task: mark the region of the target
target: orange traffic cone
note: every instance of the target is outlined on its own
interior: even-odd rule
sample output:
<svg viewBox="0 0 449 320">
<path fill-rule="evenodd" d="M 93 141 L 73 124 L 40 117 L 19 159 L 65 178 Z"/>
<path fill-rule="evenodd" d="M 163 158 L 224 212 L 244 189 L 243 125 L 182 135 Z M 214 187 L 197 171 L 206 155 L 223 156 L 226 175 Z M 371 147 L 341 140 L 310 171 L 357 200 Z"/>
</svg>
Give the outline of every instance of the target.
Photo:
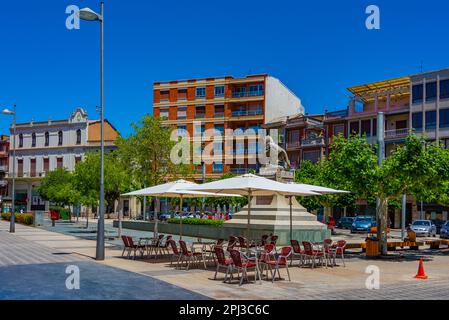
<svg viewBox="0 0 449 320">
<path fill-rule="evenodd" d="M 415 277 L 415 278 L 422 279 L 427 279 L 428 277 L 425 273 L 423 265 L 423 260 L 421 257 L 419 264 L 418 272 L 416 276 Z"/>
</svg>

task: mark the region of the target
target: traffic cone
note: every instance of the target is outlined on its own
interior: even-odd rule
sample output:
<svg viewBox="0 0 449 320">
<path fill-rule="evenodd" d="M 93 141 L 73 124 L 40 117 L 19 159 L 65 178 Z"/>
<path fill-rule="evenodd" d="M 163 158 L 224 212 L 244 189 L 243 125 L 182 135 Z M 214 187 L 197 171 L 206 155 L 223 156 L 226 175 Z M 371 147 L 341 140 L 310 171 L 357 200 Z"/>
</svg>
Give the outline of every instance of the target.
<svg viewBox="0 0 449 320">
<path fill-rule="evenodd" d="M 428 277 L 425 273 L 423 265 L 423 260 L 421 257 L 419 264 L 418 272 L 416 276 L 415 277 L 415 278 L 420 279 L 427 279 Z"/>
</svg>

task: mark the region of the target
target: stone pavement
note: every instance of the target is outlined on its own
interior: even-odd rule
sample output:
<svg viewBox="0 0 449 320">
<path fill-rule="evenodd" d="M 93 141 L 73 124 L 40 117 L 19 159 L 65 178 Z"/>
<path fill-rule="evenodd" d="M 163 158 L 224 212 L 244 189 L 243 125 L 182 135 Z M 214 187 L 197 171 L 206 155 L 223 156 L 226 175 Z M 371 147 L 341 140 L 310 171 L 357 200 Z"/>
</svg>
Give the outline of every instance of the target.
<svg viewBox="0 0 449 320">
<path fill-rule="evenodd" d="M 16 234 L 9 234 L 9 224 L 2 221 L 0 225 L 0 299 L 25 299 L 29 300 L 38 299 L 49 299 L 53 300 L 64 299 L 114 299 L 126 300 L 147 299 L 155 300 L 164 299 L 174 299 L 178 300 L 191 299 L 200 300 L 208 298 L 204 296 L 151 277 L 142 275 L 95 262 L 91 257 L 95 243 L 37 229 L 16 224 Z M 65 269 L 70 265 L 78 267 L 80 274 L 80 290 L 68 290 L 65 284 L 68 276 Z"/>
<path fill-rule="evenodd" d="M 208 297 L 216 299 L 311 299 L 315 300 L 322 299 L 449 299 L 449 250 L 399 251 L 394 254 L 396 258 L 388 260 L 368 260 L 357 254 L 348 256 L 345 268 L 338 262 L 340 266 L 332 268 L 299 268 L 295 266 L 290 269 L 292 281 L 277 281 L 273 284 L 268 281 L 246 284 L 240 287 L 236 283 L 228 284 L 222 283 L 223 274 L 219 274 L 218 280 L 212 280 L 215 270 L 212 268 L 205 270 L 196 267 L 191 270 L 177 270 L 169 265 L 169 260 L 144 259 L 132 260 L 121 258 L 121 249 L 117 246 L 109 244 L 106 250 L 107 259 L 97 265 L 123 270 L 128 275 L 121 278 L 121 282 L 127 282 L 127 277 L 134 275 L 162 281 L 185 289 L 189 296 L 194 292 L 201 297 Z M 95 252 L 95 242 L 65 234 L 60 234 L 41 229 L 19 226 L 14 237 L 27 239 L 54 249 L 93 257 Z M 367 266 L 378 266 L 380 273 L 380 290 L 370 290 L 366 289 L 365 283 L 369 274 L 365 273 Z M 418 261 L 421 256 L 425 259 L 425 270 L 429 276 L 429 280 L 418 280 L 413 278 L 418 268 Z M 143 299 L 147 292 L 152 293 L 151 286 L 147 286 L 141 290 Z M 0 222 L 0 229 L 5 228 L 5 222 Z M 281 270 L 282 277 L 286 277 L 286 271 Z M 124 234 L 135 231 L 124 230 Z"/>
</svg>

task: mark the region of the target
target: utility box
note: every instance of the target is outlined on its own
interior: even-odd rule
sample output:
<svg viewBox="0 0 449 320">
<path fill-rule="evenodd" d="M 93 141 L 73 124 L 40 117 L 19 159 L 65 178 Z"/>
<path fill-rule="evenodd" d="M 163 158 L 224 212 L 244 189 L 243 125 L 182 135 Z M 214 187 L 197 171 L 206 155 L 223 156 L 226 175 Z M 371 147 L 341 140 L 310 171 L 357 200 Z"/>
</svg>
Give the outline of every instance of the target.
<svg viewBox="0 0 449 320">
<path fill-rule="evenodd" d="M 33 214 L 33 226 L 37 227 L 38 226 L 42 226 L 44 223 L 44 211 L 34 211 Z"/>
<path fill-rule="evenodd" d="M 368 237 L 367 239 L 366 237 L 366 257 L 377 257 L 380 255 L 379 248 L 379 240 L 376 238 L 372 237 Z"/>
</svg>

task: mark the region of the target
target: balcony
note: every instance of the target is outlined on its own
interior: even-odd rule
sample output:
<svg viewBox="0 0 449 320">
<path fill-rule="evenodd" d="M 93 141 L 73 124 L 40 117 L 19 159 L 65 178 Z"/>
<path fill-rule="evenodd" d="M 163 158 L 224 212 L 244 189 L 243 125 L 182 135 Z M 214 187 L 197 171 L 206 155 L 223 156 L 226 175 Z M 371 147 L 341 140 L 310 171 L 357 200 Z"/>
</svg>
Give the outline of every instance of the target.
<svg viewBox="0 0 449 320">
<path fill-rule="evenodd" d="M 6 180 L 0 180 L 0 187 L 6 187 L 7 185 L 8 184 Z"/>
<path fill-rule="evenodd" d="M 319 137 L 317 138 L 312 138 L 302 139 L 301 143 L 302 147 L 310 147 L 319 146 L 323 146 L 325 145 L 325 141 L 324 137 Z"/>
<path fill-rule="evenodd" d="M 405 138 L 409 133 L 410 128 L 405 128 L 401 129 L 387 130 L 385 132 L 385 139 L 386 139 Z"/>
<path fill-rule="evenodd" d="M 263 113 L 262 109 L 258 109 L 254 110 L 237 110 L 232 112 L 232 117 L 239 117 L 254 116 L 258 116 L 263 115 Z"/>
<path fill-rule="evenodd" d="M 8 166 L 4 165 L 0 165 L 0 172 L 4 172 L 8 171 Z"/>
<path fill-rule="evenodd" d="M 15 178 L 42 178 L 46 176 L 46 172 L 44 171 L 42 172 L 16 172 L 15 174 Z M 9 178 L 9 179 L 13 178 L 13 176 L 12 172 L 6 172 L 5 174 L 5 178 Z"/>
<path fill-rule="evenodd" d="M 238 92 L 236 91 L 232 92 L 232 97 L 235 98 L 247 97 L 262 96 L 264 95 L 264 90 L 254 90 L 256 91 L 251 91 L 245 92 L 247 91 Z"/>
<path fill-rule="evenodd" d="M 232 173 L 237 174 L 245 174 L 250 172 L 251 171 L 256 171 L 256 168 L 238 167 L 231 167 L 230 170 Z"/>
<path fill-rule="evenodd" d="M 301 142 L 299 141 L 294 141 L 292 142 L 288 142 L 287 145 L 287 149 L 291 149 L 298 148 L 301 146 Z"/>
<path fill-rule="evenodd" d="M 223 118 L 224 116 L 224 112 L 215 112 L 214 115 L 215 118 Z"/>
</svg>

